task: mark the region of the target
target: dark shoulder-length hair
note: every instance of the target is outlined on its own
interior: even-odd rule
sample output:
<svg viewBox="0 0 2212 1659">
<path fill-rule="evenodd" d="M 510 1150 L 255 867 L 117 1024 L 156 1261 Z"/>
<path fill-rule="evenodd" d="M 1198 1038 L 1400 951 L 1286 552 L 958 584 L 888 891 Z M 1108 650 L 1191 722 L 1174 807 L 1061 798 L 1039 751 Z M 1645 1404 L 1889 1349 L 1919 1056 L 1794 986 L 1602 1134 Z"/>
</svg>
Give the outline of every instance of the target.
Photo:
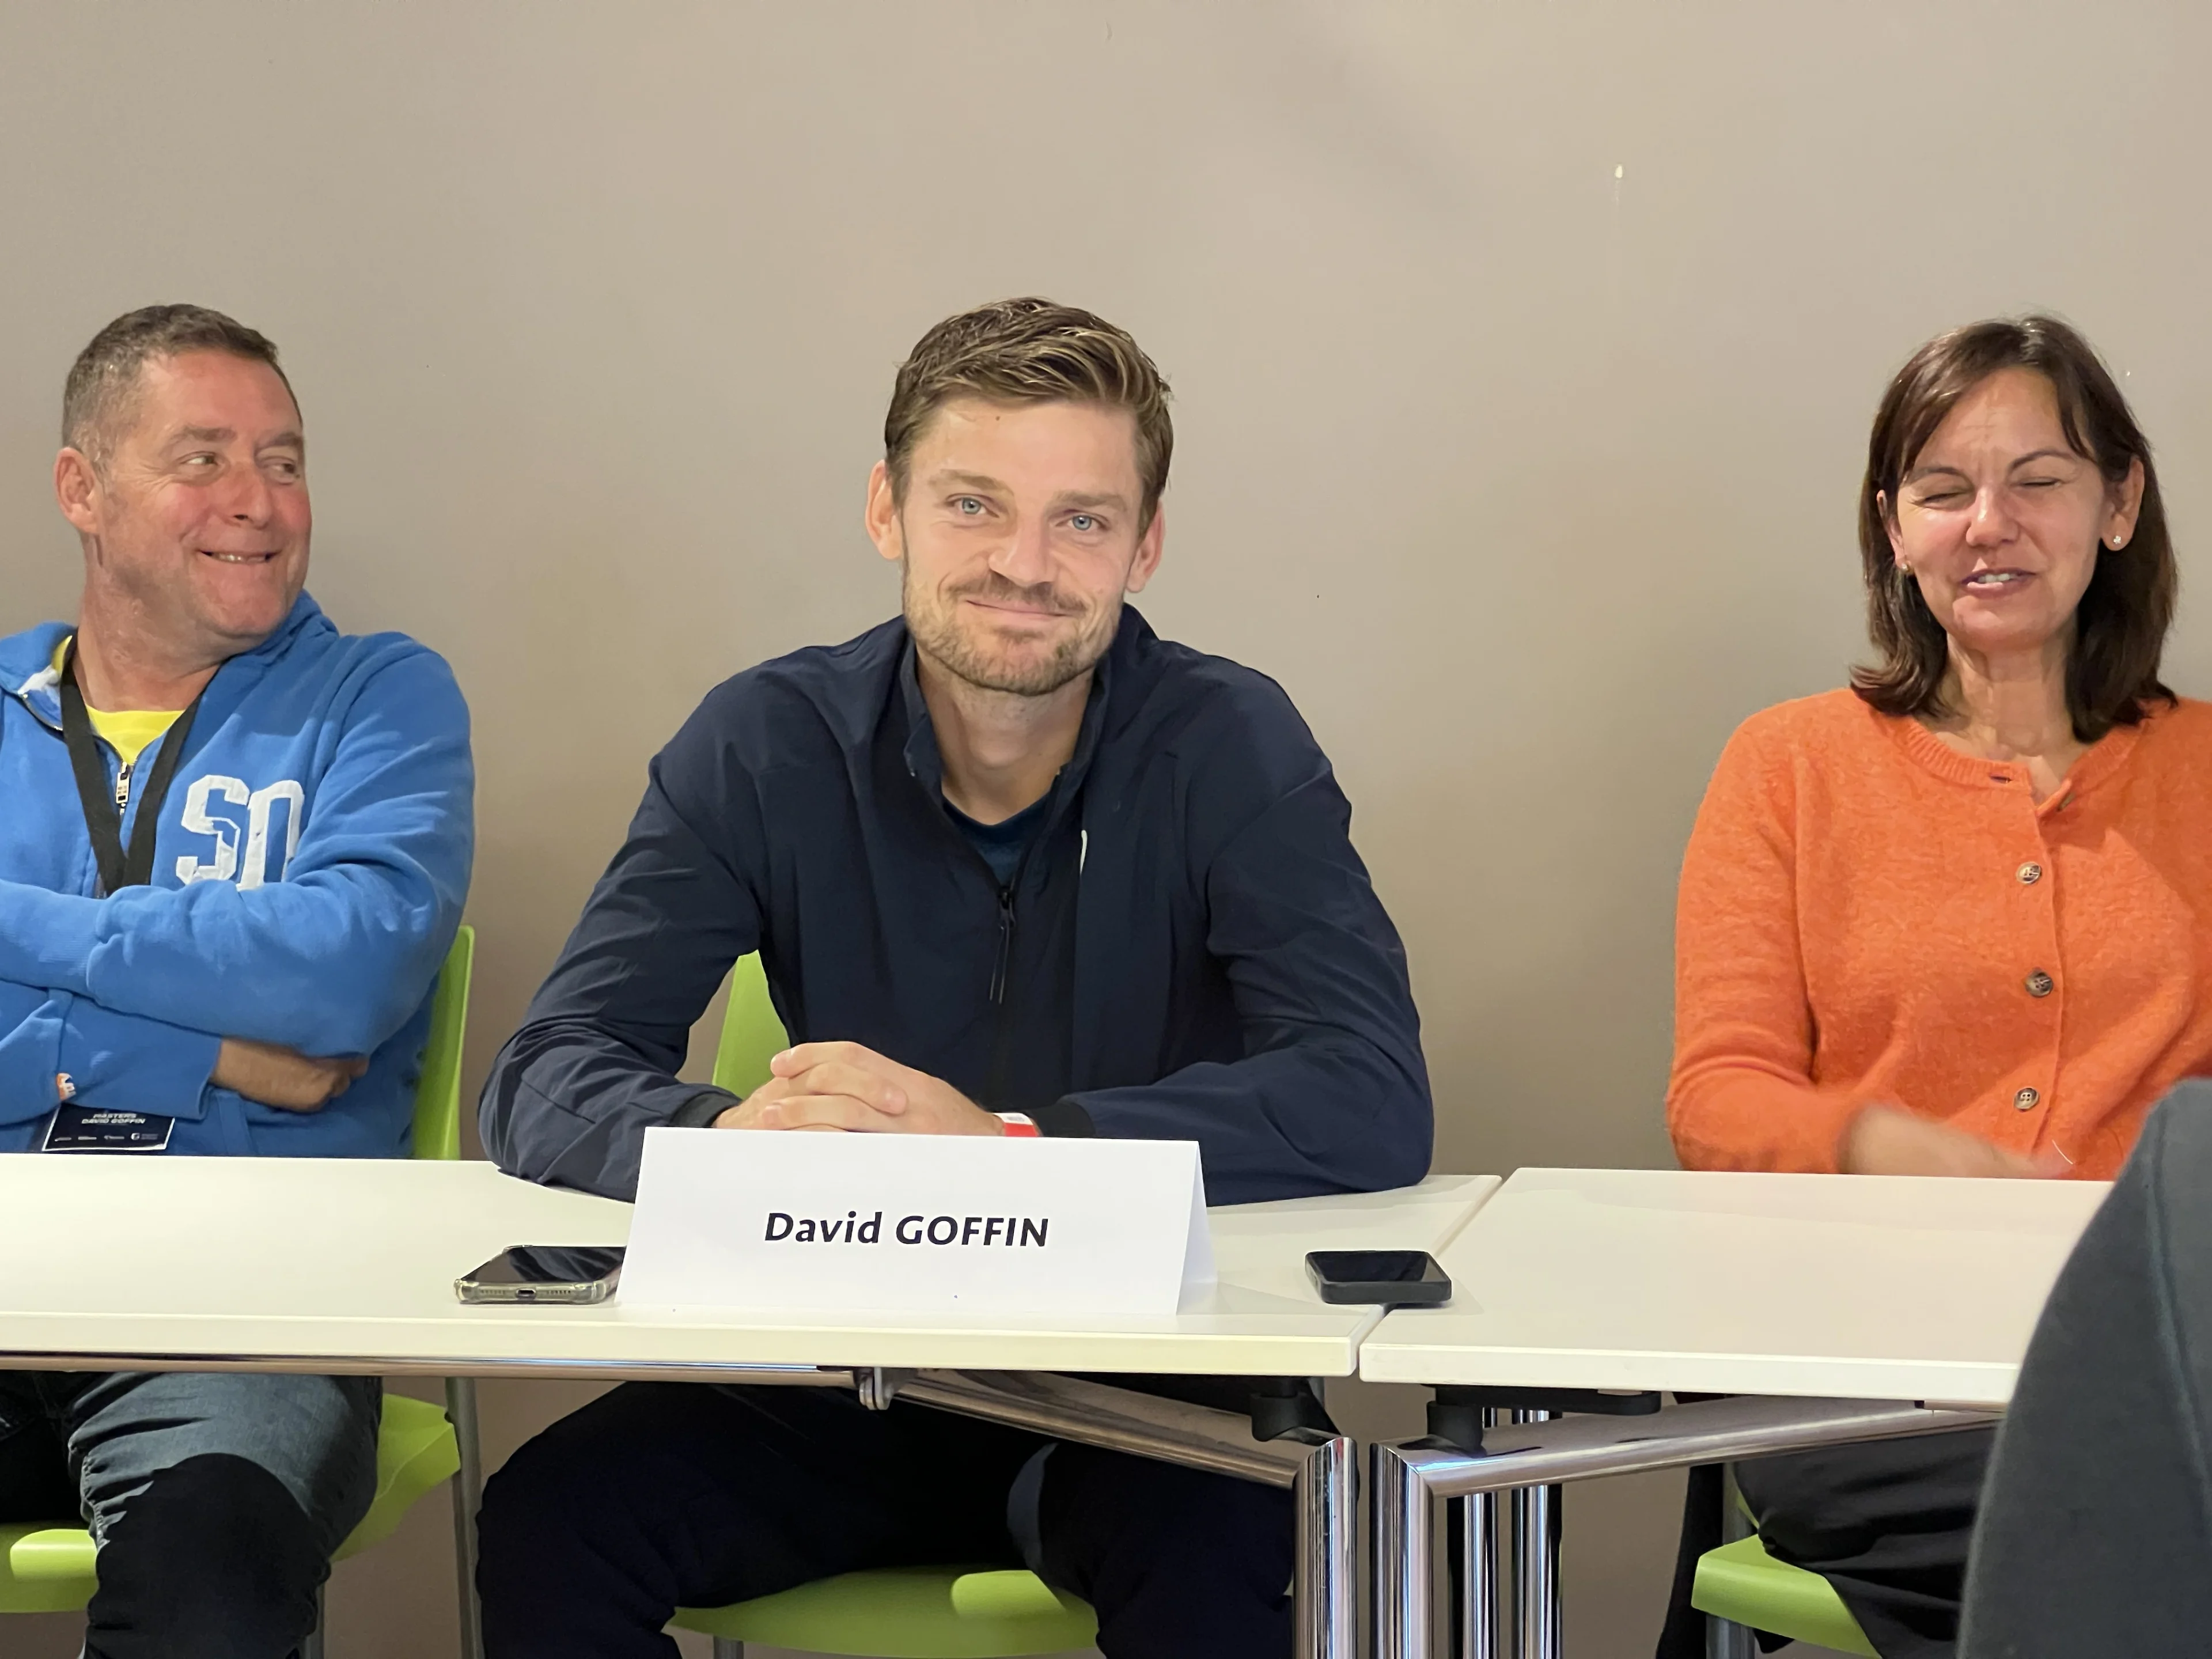
<svg viewBox="0 0 2212 1659">
<path fill-rule="evenodd" d="M 1869 632 L 1881 660 L 1854 668 L 1851 685 L 1859 696 L 1883 714 L 1899 716 L 1949 713 L 1942 693 L 1949 660 L 1947 635 L 1923 599 L 1915 579 L 1896 565 L 1890 540 L 1900 482 L 1955 404 L 1989 375 L 2011 368 L 2035 371 L 2052 384 L 2066 441 L 2116 487 L 2140 460 L 2145 483 L 2135 531 L 2122 550 L 2099 546 L 2094 572 L 2075 611 L 2076 642 L 2068 667 L 2067 694 L 2075 738 L 2093 744 L 2117 725 L 2133 726 L 2175 696 L 2158 678 L 2161 654 L 2175 609 L 2178 573 L 2151 450 L 2112 374 L 2081 334 L 2054 317 L 2034 315 L 1975 323 L 1938 336 L 1917 350 L 1889 384 L 1874 422 L 1860 504 L 1859 538 L 1868 590 Z"/>
</svg>

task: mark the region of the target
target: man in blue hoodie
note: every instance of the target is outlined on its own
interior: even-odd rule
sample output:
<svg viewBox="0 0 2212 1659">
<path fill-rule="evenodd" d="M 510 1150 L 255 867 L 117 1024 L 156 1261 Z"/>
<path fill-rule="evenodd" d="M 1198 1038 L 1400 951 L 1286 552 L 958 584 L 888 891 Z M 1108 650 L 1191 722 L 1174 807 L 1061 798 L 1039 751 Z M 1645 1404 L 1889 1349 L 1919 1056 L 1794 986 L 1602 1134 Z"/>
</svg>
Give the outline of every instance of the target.
<svg viewBox="0 0 2212 1659">
<path fill-rule="evenodd" d="M 648 1127 L 1194 1139 L 1215 1203 L 1386 1188 L 1419 1179 L 1431 1155 L 1431 1101 L 1402 947 L 1348 838 L 1350 811 L 1325 757 L 1281 689 L 1253 670 L 1160 639 L 1125 602 L 1159 567 L 1171 433 L 1164 382 L 1130 336 L 1082 310 L 1025 299 L 981 307 L 932 328 L 899 372 L 866 508 L 870 538 L 902 571 L 902 617 L 838 647 L 807 649 L 744 672 L 715 690 L 654 763 L 630 832 L 486 1086 L 484 1139 L 503 1167 L 533 1178 L 628 1197 Z M 1291 1644 L 1291 1514 L 1286 1492 L 910 1407 L 876 1413 L 818 1389 L 634 1384 L 612 1391 L 524 1449 L 491 1484 L 480 1521 L 486 1648 L 497 1659 L 660 1659 L 672 1609 L 750 1599 L 857 1568 L 964 1561 L 1025 1562 L 1092 1604 L 1113 1659 L 1279 1659 Z M 736 957 L 757 950 L 793 1046 L 747 1099 L 678 1079 L 688 1035 Z M 1248 1403 L 1252 1386 L 1200 1378 L 1218 1402 Z"/>
<path fill-rule="evenodd" d="M 465 704 L 445 663 L 404 636 L 343 637 L 303 592 L 312 529 L 301 415 L 270 341 L 225 316 L 191 306 L 135 311 L 106 327 L 79 356 L 67 382 L 56 495 L 82 544 L 86 575 L 77 624 L 46 623 L 0 646 L 0 1152 L 404 1157 L 433 983 L 459 924 L 471 862 L 472 776 Z M 94 1659 L 283 1659 L 311 1631 L 329 1555 L 364 1513 L 374 1490 L 380 1386 L 374 1378 L 0 1372 L 0 1522 L 83 1513 L 101 1546 L 85 1650 Z M 99 1249 L 97 1216 L 56 1249 Z"/>
</svg>

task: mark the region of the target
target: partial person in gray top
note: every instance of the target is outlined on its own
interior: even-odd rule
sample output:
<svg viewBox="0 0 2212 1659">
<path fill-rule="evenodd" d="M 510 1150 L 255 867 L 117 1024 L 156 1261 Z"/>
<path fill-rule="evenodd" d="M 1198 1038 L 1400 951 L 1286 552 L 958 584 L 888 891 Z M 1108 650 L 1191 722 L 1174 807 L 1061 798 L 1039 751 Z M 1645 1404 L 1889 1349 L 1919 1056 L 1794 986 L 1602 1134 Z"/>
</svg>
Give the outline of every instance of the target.
<svg viewBox="0 0 2212 1659">
<path fill-rule="evenodd" d="M 2212 1083 L 2179 1088 L 2154 1111 L 2126 1167 L 2059 1278 L 2034 1334 L 1997 1442 L 1971 1558 L 1960 1644 L 1962 1659 L 2054 1659 L 2108 1655 L 2156 1659 L 2212 1652 Z"/>
</svg>

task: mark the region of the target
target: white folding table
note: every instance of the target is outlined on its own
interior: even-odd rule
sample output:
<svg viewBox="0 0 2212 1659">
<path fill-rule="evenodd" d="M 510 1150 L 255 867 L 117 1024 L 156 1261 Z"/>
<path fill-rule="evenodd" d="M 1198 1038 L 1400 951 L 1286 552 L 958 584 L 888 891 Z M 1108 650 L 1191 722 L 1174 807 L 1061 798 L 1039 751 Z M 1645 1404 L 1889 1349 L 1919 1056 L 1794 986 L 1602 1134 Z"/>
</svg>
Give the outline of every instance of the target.
<svg viewBox="0 0 2212 1659">
<path fill-rule="evenodd" d="M 1431 1441 L 1372 1448 L 1376 1659 L 1425 1659 L 1452 1646 L 1486 1656 L 1497 1637 L 1493 1493 L 1516 1492 L 1517 1647 L 1522 1655 L 1557 1656 L 1560 1640 L 1547 1488 L 1565 1480 L 1765 1455 L 1828 1443 L 1935 1432 L 1987 1423 L 2002 1409 L 2050 1285 L 2107 1188 L 2105 1183 L 1619 1170 L 1523 1170 L 1511 1177 L 1442 1252 L 1455 1291 L 1448 1307 L 1394 1311 L 1361 1346 L 1360 1376 L 1373 1382 L 1538 1390 L 1674 1391 L 1735 1396 L 1631 1416 L 1580 1416 L 1506 1426 L 1484 1435 L 1480 1453 Z M 1471 1498 L 1462 1534 L 1461 1617 L 1442 1620 L 1429 1596 L 1437 1500 Z"/>
<path fill-rule="evenodd" d="M 510 1244 L 619 1245 L 629 1235 L 629 1206 L 513 1180 L 483 1163 L 46 1156 L 0 1158 L 0 1366 L 13 1369 L 247 1370 L 444 1376 L 465 1451 L 456 1516 L 465 1559 L 472 1549 L 476 1481 L 471 1378 L 491 1376 L 678 1379 L 852 1387 L 878 1408 L 897 1397 L 1294 1490 L 1299 1520 L 1297 1617 L 1300 1659 L 1352 1659 L 1356 1650 L 1354 1449 L 1343 1436 L 1258 1443 L 1244 1417 L 1054 1375 L 1067 1371 L 1328 1377 L 1351 1376 L 1379 1310 L 1322 1304 L 1303 1271 L 1308 1249 L 1407 1247 L 1440 1252 L 1498 1184 L 1493 1176 L 1439 1176 L 1401 1191 L 1219 1208 L 1210 1213 L 1219 1282 L 1196 1306 L 1150 1321 L 765 1315 L 627 1306 L 461 1305 L 453 1281 Z M 474 1652 L 474 1611 L 464 1571 L 465 1636 Z"/>
</svg>

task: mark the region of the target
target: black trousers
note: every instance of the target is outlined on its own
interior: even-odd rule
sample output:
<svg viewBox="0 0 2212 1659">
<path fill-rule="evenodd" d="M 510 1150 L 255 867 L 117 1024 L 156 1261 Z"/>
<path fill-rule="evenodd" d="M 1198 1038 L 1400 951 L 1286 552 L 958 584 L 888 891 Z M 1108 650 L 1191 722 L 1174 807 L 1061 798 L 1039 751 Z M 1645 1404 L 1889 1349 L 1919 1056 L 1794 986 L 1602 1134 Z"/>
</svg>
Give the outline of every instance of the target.
<svg viewBox="0 0 2212 1659">
<path fill-rule="evenodd" d="M 677 1606 L 723 1606 L 863 1567 L 940 1564 L 1025 1565 L 1007 1516 L 1010 1488 L 1047 1438 L 902 1402 L 879 1413 L 828 1389 L 635 1383 L 613 1390 L 523 1447 L 488 1485 L 480 1520 L 480 1585 L 488 1659 L 672 1659 L 678 1650 L 662 1629 Z M 1293 1512 L 1288 1492 L 1063 1443 L 1046 1460 L 1036 1511 L 1042 1576 L 1097 1609 L 1101 1650 L 1113 1659 L 1282 1659 L 1290 1651 Z"/>
<path fill-rule="evenodd" d="M 1827 1577 L 1883 1659 L 1950 1659 L 1955 1651 L 1969 1549 L 1995 1431 L 1978 1429 L 1917 1438 L 1844 1445 L 1736 1464 L 1737 1482 L 1769 1554 Z M 1717 1472 L 1693 1471 L 1675 1597 L 1658 1659 L 1702 1656 L 1704 1618 L 1688 1608 L 1688 1587 L 1696 1554 L 1719 1543 Z"/>
<path fill-rule="evenodd" d="M 98 1586 L 87 1611 L 87 1659 L 284 1659 L 312 1629 L 330 1555 L 365 1513 L 374 1495 L 381 1388 L 377 1379 L 254 1374 L 0 1373 L 0 1522 L 53 1522 L 82 1517 L 100 1543 Z"/>
</svg>

